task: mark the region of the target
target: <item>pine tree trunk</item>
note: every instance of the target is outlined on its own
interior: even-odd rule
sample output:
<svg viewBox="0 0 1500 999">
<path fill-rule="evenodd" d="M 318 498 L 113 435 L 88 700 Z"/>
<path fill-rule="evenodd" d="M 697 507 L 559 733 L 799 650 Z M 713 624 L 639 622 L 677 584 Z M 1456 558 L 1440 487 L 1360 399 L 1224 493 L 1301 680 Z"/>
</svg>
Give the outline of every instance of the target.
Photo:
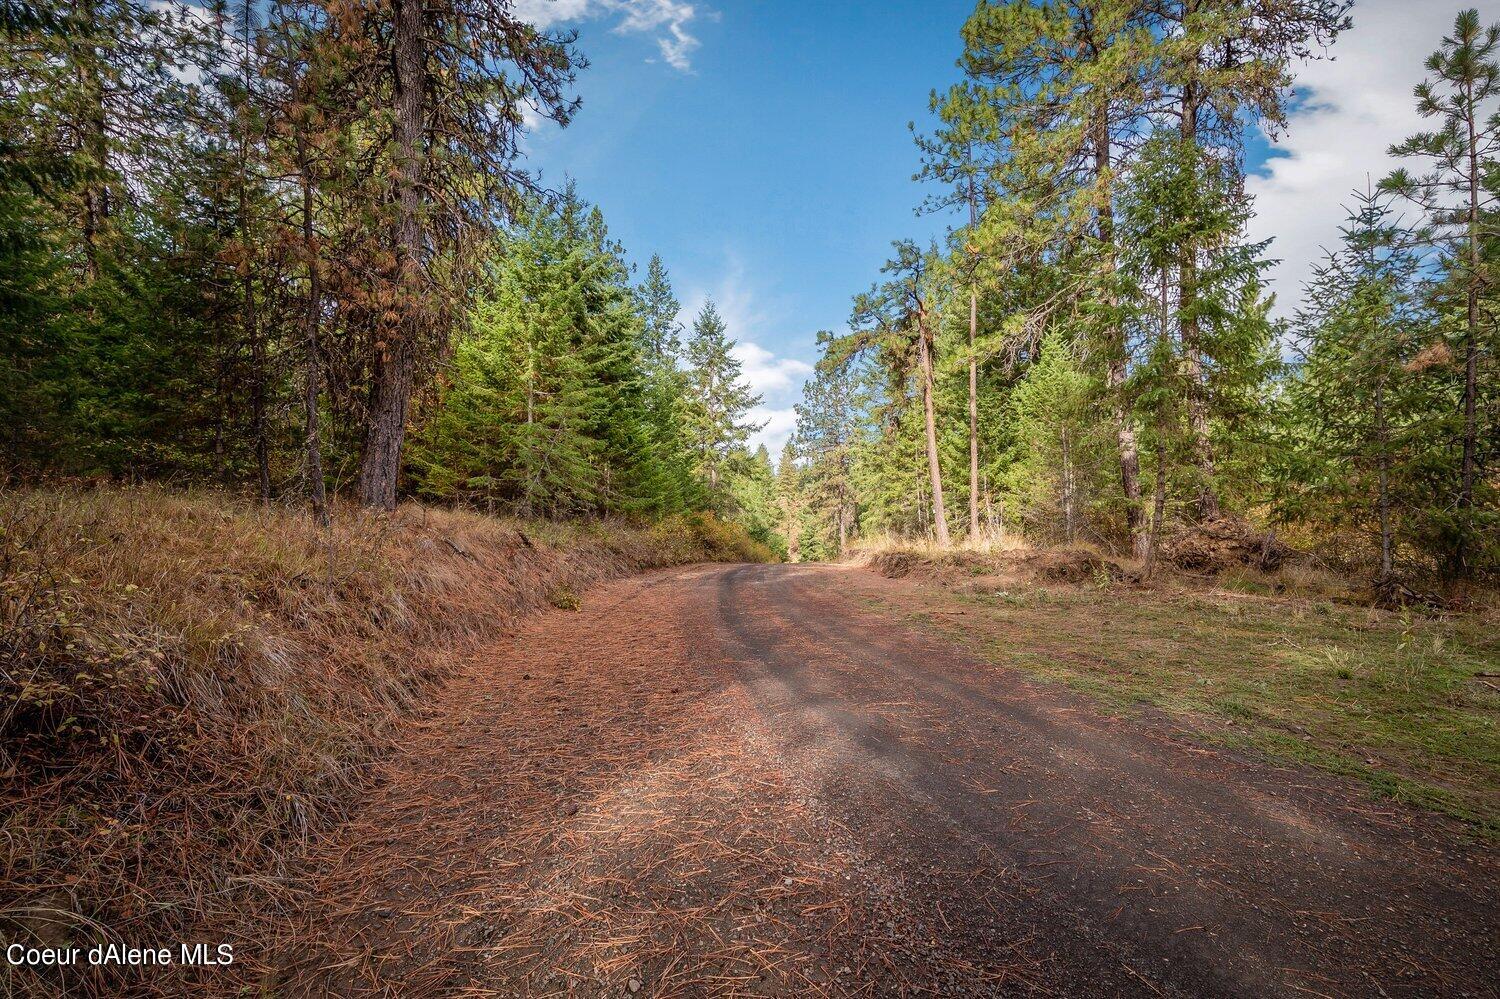
<svg viewBox="0 0 1500 999">
<path fill-rule="evenodd" d="M 1463 417 L 1460 491 L 1457 504 L 1460 511 L 1461 527 L 1456 554 L 1455 575 L 1465 579 L 1471 572 L 1469 553 L 1472 529 L 1472 511 L 1477 461 L 1477 438 L 1478 304 L 1481 280 L 1481 252 L 1478 228 L 1480 172 L 1476 146 L 1477 138 L 1472 85 L 1466 85 L 1469 172 L 1468 176 L 1469 200 L 1467 220 L 1469 269 L 1466 285 L 1465 375 L 1463 395 Z"/>
<path fill-rule="evenodd" d="M 1075 539 L 1076 529 L 1073 487 L 1073 473 L 1071 457 L 1070 438 L 1065 426 L 1061 433 L 1062 481 L 1061 485 L 1065 540 L 1071 544 Z"/>
<path fill-rule="evenodd" d="M 1390 580 L 1393 570 L 1393 545 L 1389 480 L 1389 455 L 1387 425 L 1384 401 L 1384 383 L 1377 383 L 1374 398 L 1377 440 L 1379 449 L 1378 466 L 1378 513 L 1380 528 L 1380 548 L 1381 556 L 1380 571 L 1377 587 Z"/>
<path fill-rule="evenodd" d="M 935 421 L 934 389 L 935 385 L 931 344 L 928 337 L 925 316 L 919 318 L 919 358 L 922 382 L 927 463 L 932 492 L 934 526 L 938 547 L 949 548 L 950 541 L 945 512 Z"/>
<path fill-rule="evenodd" d="M 1167 475 L 1166 470 L 1165 425 L 1159 427 L 1159 437 L 1156 450 L 1156 463 L 1152 513 L 1150 525 L 1149 539 L 1143 563 L 1143 573 L 1148 579 L 1154 574 L 1164 520 Z"/>
<path fill-rule="evenodd" d="M 1128 373 L 1124 330 L 1116 322 L 1108 330 L 1106 379 L 1112 403 L 1121 486 L 1124 499 L 1127 528 L 1135 557 L 1142 558 L 1146 555 L 1147 536 L 1142 521 L 1139 454 L 1133 419 L 1122 393 Z M 1096 113 L 1094 123 L 1095 166 L 1096 176 L 1104 176 L 1110 170 L 1110 145 L 1107 110 L 1101 107 Z M 1098 229 L 1101 246 L 1105 248 L 1105 285 L 1107 289 L 1114 272 L 1114 234 L 1112 209 L 1106 200 L 1098 209 Z M 1112 292 L 1105 291 L 1105 309 L 1114 305 Z"/>
<path fill-rule="evenodd" d="M 976 342 L 977 336 L 977 274 L 970 274 L 968 348 L 969 484 L 969 537 L 971 541 L 978 538 L 980 532 L 979 519 L 979 466 L 977 368 Z M 971 233 L 977 224 L 977 200 L 973 176 L 971 168 L 968 189 L 968 202 Z M 971 269 L 978 262 L 971 259 Z"/>
<path fill-rule="evenodd" d="M 969 497 L 969 538 L 975 541 L 980 535 L 979 504 L 979 459 L 978 436 L 977 365 L 975 346 L 977 326 L 977 291 L 971 287 L 970 296 L 969 348 L 968 369 L 968 393 Z"/>
<path fill-rule="evenodd" d="M 265 344 L 256 321 L 252 280 L 247 276 L 243 282 L 245 301 L 244 326 L 251 345 L 251 427 L 254 457 L 257 471 L 258 498 L 262 504 L 269 504 L 272 493 L 266 411 L 267 358 Z"/>
<path fill-rule="evenodd" d="M 253 272 L 249 262 L 253 237 L 250 217 L 249 180 L 250 139 L 249 132 L 250 110 L 249 105 L 252 82 L 249 54 L 253 47 L 252 29 L 253 9 L 250 0 L 243 0 L 240 62 L 242 92 L 235 125 L 239 237 L 241 258 L 239 264 L 241 282 L 243 331 L 252 353 L 251 392 L 252 436 L 257 473 L 259 498 L 262 504 L 269 504 L 271 497 L 270 461 L 266 414 L 266 399 L 268 378 L 266 348 L 259 322 Z"/>
<path fill-rule="evenodd" d="M 312 182 L 304 138 L 298 125 L 297 156 L 301 188 L 301 215 L 303 250 L 307 260 L 307 296 L 303 315 L 304 363 L 303 401 L 305 428 L 304 464 L 303 471 L 306 489 L 314 519 L 325 528 L 329 523 L 321 449 L 319 406 L 318 402 L 322 368 L 320 339 L 321 279 L 315 247 Z"/>
<path fill-rule="evenodd" d="M 92 283 L 100 274 L 100 242 L 106 222 L 112 210 L 108 180 L 109 152 L 104 86 L 97 43 L 100 27 L 95 3 L 91 0 L 81 0 L 79 11 L 83 37 L 75 50 L 76 70 L 84 95 L 85 105 L 82 126 L 82 143 L 89 161 L 82 185 L 82 204 L 83 216 L 81 224 L 86 275 Z"/>
<path fill-rule="evenodd" d="M 1167 478 L 1167 451 L 1166 447 L 1167 421 L 1162 410 L 1158 405 L 1155 421 L 1157 433 L 1155 474 L 1152 513 L 1149 531 L 1149 539 L 1143 561 L 1143 575 L 1148 578 L 1153 576 L 1164 518 Z M 1163 266 L 1159 273 L 1159 293 L 1158 334 L 1160 348 L 1164 351 L 1170 335 L 1169 286 L 1169 267 Z"/>
<path fill-rule="evenodd" d="M 422 151 L 425 111 L 424 79 L 425 57 L 423 0 L 395 0 L 395 140 L 398 171 L 395 244 L 398 255 L 399 320 L 388 333 L 389 343 L 376 353 L 359 480 L 359 496 L 364 505 L 389 511 L 395 507 L 407 413 L 413 384 L 417 347 L 424 313 L 421 283 L 423 264 L 421 219 Z"/>
<path fill-rule="evenodd" d="M 1179 328 L 1188 382 L 1186 404 L 1194 458 L 1199 478 L 1195 507 L 1198 518 L 1202 521 L 1217 518 L 1220 509 L 1215 483 L 1215 471 L 1208 426 L 1208 412 L 1200 327 L 1196 313 L 1197 289 L 1197 263 L 1195 246 L 1186 245 L 1179 248 Z M 1181 138 L 1186 143 L 1196 143 L 1200 94 L 1195 84 L 1190 81 L 1183 88 L 1181 103 Z"/>
</svg>

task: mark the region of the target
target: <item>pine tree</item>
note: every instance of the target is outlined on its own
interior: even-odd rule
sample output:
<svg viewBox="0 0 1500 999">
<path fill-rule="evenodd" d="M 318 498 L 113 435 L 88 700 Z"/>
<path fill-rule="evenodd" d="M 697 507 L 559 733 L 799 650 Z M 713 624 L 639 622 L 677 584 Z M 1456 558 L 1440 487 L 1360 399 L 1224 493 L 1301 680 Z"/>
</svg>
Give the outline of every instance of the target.
<svg viewBox="0 0 1500 999">
<path fill-rule="evenodd" d="M 1386 201 L 1372 192 L 1361 192 L 1342 229 L 1342 244 L 1317 268 L 1306 292 L 1307 307 L 1298 314 L 1297 329 L 1304 358 L 1288 391 L 1286 427 L 1288 445 L 1279 450 L 1278 510 L 1285 517 L 1367 532 L 1375 537 L 1379 555 L 1376 590 L 1391 588 L 1403 541 L 1417 541 L 1423 536 L 1423 513 L 1434 505 L 1423 476 L 1432 416 L 1440 413 L 1441 394 L 1433 392 L 1433 377 L 1415 358 L 1432 333 L 1433 319 L 1417 291 L 1420 263 Z"/>
<path fill-rule="evenodd" d="M 1008 398 L 1015 431 L 1015 446 L 1004 477 L 1008 508 L 1030 536 L 1072 542 L 1081 536 L 1089 510 L 1103 485 L 1099 482 L 1108 445 L 1101 432 L 1106 428 L 1091 416 L 1091 408 L 1100 388 L 1074 357 L 1065 334 L 1055 331 L 1040 344 L 1038 359 Z"/>
<path fill-rule="evenodd" d="M 804 505 L 816 521 L 816 534 L 831 537 L 830 548 L 837 554 L 844 553 L 857 523 L 858 509 L 852 476 L 857 447 L 861 438 L 861 414 L 867 402 L 859 391 L 856 382 L 825 362 L 817 366 L 814 379 L 805 384 L 802 401 L 796 405 L 795 454 L 805 462 L 805 468 L 799 469 L 799 494 L 805 498 Z M 832 335 L 824 332 L 818 336 L 820 345 L 832 341 Z"/>
<path fill-rule="evenodd" d="M 983 150 L 998 150 L 999 144 L 992 104 L 972 81 L 953 86 L 942 98 L 934 91 L 929 104 L 944 123 L 929 137 L 919 137 L 918 144 L 925 158 L 918 180 L 933 180 L 947 185 L 947 190 L 923 206 L 929 211 L 943 211 L 960 205 L 966 212 L 966 226 L 950 232 L 950 255 L 961 272 L 968 299 L 968 323 L 966 344 L 968 435 L 968 535 L 975 539 L 980 531 L 979 493 L 980 446 L 979 427 L 979 303 L 984 257 L 981 252 L 980 216 L 993 197 L 991 174 L 993 168 L 979 160 Z"/>
<path fill-rule="evenodd" d="M 554 205 L 533 199 L 496 243 L 469 329 L 460 339 L 439 405 L 415 437 L 411 457 L 412 474 L 424 494 L 510 508 L 525 515 L 561 516 L 585 512 L 677 512 L 686 508 L 671 470 L 685 466 L 687 456 L 680 440 L 675 453 L 654 436 L 642 344 L 644 319 L 619 246 L 610 240 L 600 210 L 586 204 L 569 184 Z"/>
<path fill-rule="evenodd" d="M 950 544 L 944 497 L 937 428 L 935 335 L 940 322 L 933 303 L 942 298 L 941 273 L 933 268 L 935 254 L 923 252 L 908 240 L 893 243 L 895 254 L 881 269 L 893 278 L 855 299 L 849 335 L 829 341 L 828 354 L 837 368 L 856 356 L 873 355 L 878 366 L 886 372 L 896 399 L 906 400 L 906 381 L 915 376 L 920 403 L 933 532 L 940 548 Z"/>
<path fill-rule="evenodd" d="M 1482 433 L 1479 406 L 1481 354 L 1485 352 L 1481 300 L 1489 281 L 1485 248 L 1497 234 L 1493 223 L 1496 194 L 1487 178 L 1495 171 L 1495 153 L 1500 144 L 1500 112 L 1496 112 L 1496 98 L 1500 93 L 1500 67 L 1496 61 L 1500 26 L 1482 27 L 1476 9 L 1459 12 L 1452 33 L 1425 63 L 1431 77 L 1416 86 L 1417 109 L 1423 117 L 1439 118 L 1440 128 L 1417 134 L 1390 148 L 1393 155 L 1431 160 L 1434 169 L 1420 176 L 1400 169 L 1381 182 L 1382 189 L 1398 193 L 1419 205 L 1428 221 L 1418 237 L 1437 248 L 1463 288 L 1461 430 L 1458 489 L 1455 499 L 1459 517 L 1447 568 L 1450 576 L 1464 579 L 1474 572 L 1473 552 L 1480 529 L 1475 516 L 1476 487 L 1491 454 L 1482 452 L 1481 441 L 1494 439 L 1492 420 Z"/>
<path fill-rule="evenodd" d="M 1153 10 L 1161 48 L 1160 75 L 1172 95 L 1179 139 L 1185 146 L 1216 153 L 1236 172 L 1246 121 L 1259 121 L 1272 133 L 1284 123 L 1286 102 L 1291 94 L 1291 61 L 1312 57 L 1348 27 L 1352 0 L 1269 0 L 1251 5 L 1243 0 L 1169 0 Z M 1220 514 L 1207 402 L 1215 365 L 1199 333 L 1197 251 L 1190 245 L 1182 245 L 1178 264 L 1177 293 L 1182 303 L 1177 313 L 1188 388 L 1187 408 L 1195 462 L 1198 468 L 1197 516 L 1207 520 Z"/>
<path fill-rule="evenodd" d="M 646 278 L 639 288 L 644 325 L 646 356 L 655 366 L 674 367 L 682 349 L 680 336 L 682 329 L 677 317 L 682 307 L 675 295 L 663 261 L 658 254 L 653 254 L 649 261 Z"/>
<path fill-rule="evenodd" d="M 1149 544 L 1144 561 L 1151 563 L 1165 512 L 1169 457 L 1178 450 L 1178 419 L 1186 416 L 1187 450 L 1194 457 L 1193 496 L 1198 515 L 1203 516 L 1203 497 L 1211 494 L 1217 511 L 1220 483 L 1201 479 L 1214 471 L 1212 463 L 1205 465 L 1201 448 L 1213 417 L 1225 424 L 1239 417 L 1265 376 L 1274 330 L 1266 318 L 1269 305 L 1261 293 L 1266 243 L 1247 243 L 1243 234 L 1251 209 L 1230 167 L 1206 155 L 1196 143 L 1167 133 L 1147 141 L 1119 202 L 1122 287 L 1127 326 L 1134 326 L 1145 349 L 1132 375 L 1132 393 L 1152 428 L 1156 461 Z M 1187 295 L 1181 283 L 1183 262 L 1189 259 L 1194 287 Z M 1203 378 L 1203 360 L 1212 360 L 1212 378 Z M 1191 322 L 1183 321 L 1182 311 L 1191 309 Z"/>
<path fill-rule="evenodd" d="M 775 501 L 780 516 L 781 532 L 786 548 L 786 560 L 795 563 L 803 560 L 804 479 L 804 472 L 798 463 L 798 446 L 790 437 L 783 447 L 776 467 L 775 490 Z"/>
<path fill-rule="evenodd" d="M 510 233 L 498 239 L 468 331 L 456 347 L 450 383 L 430 424 L 416 435 L 410 461 L 419 490 L 432 497 L 464 499 L 494 509 L 501 505 L 521 514 L 558 516 L 594 509 L 602 503 L 604 486 L 599 442 L 585 431 L 600 388 L 592 382 L 581 348 L 586 335 L 585 290 L 579 287 L 583 250 L 575 203 L 567 216 L 533 201 Z"/>
<path fill-rule="evenodd" d="M 362 64 L 344 77 L 356 88 L 345 99 L 372 103 L 388 114 L 391 126 L 360 131 L 370 145 L 362 158 L 379 166 L 364 192 L 375 200 L 365 210 L 379 221 L 367 234 L 380 242 L 368 251 L 377 264 L 367 303 L 369 387 L 365 408 L 358 490 L 362 503 L 385 510 L 395 506 L 409 404 L 424 365 L 441 352 L 464 293 L 474 245 L 514 199 L 517 183 L 514 161 L 524 105 L 565 124 L 576 105 L 564 93 L 574 73 L 573 36 L 539 32 L 519 19 L 507 0 L 463 0 L 435 6 L 417 0 L 365 6 L 356 17 L 329 17 L 328 26 L 348 49 L 362 54 Z"/>
<path fill-rule="evenodd" d="M 701 502 L 688 430 L 689 408 L 686 373 L 678 366 L 682 351 L 681 326 L 677 318 L 681 307 L 660 256 L 653 254 L 648 265 L 646 278 L 637 289 L 643 332 L 642 352 L 646 362 L 645 390 L 651 448 L 658 459 L 657 466 L 660 479 L 653 491 L 659 496 L 658 513 L 678 512 L 697 508 Z"/>
<path fill-rule="evenodd" d="M 737 343 L 728 336 L 727 327 L 711 300 L 704 304 L 694 323 L 684 354 L 687 367 L 688 410 L 688 436 L 697 459 L 698 472 L 706 479 L 714 502 L 722 507 L 726 504 L 724 466 L 731 453 L 762 426 L 746 420 L 747 414 L 762 401 L 743 380 L 742 363 L 732 353 Z"/>
<path fill-rule="evenodd" d="M 768 448 L 762 443 L 753 452 L 742 446 L 734 446 L 723 460 L 721 472 L 725 501 L 724 511 L 743 527 L 752 539 L 764 544 L 780 557 L 786 558 L 788 550 L 787 540 L 781 533 L 781 517 L 776 495 L 776 478 Z"/>
<path fill-rule="evenodd" d="M 1054 5 L 981 3 L 965 25 L 963 66 L 998 119 L 1006 160 L 1002 186 L 1011 193 L 994 201 L 981 224 L 982 244 L 994 257 L 1025 264 L 1043 256 L 1057 273 L 1038 287 L 1024 307 L 1028 319 L 1020 328 L 1032 348 L 1054 321 L 1066 317 L 1076 325 L 1105 365 L 1127 529 L 1137 554 L 1144 553 L 1138 445 L 1125 383 L 1130 362 L 1115 285 L 1118 250 L 1114 214 L 1115 187 L 1120 172 L 1128 167 L 1136 140 L 1160 101 L 1159 61 L 1149 8 L 1132 0 L 1071 0 Z"/>
</svg>

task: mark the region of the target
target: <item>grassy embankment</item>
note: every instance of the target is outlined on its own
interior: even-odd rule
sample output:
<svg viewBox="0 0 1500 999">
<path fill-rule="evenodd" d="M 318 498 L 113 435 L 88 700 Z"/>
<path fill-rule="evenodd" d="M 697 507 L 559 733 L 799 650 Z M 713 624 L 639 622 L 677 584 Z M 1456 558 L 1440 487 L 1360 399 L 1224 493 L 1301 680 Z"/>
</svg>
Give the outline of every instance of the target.
<svg viewBox="0 0 1500 999">
<path fill-rule="evenodd" d="M 1333 578 L 1292 565 L 1274 574 L 1239 568 L 1208 580 L 1177 575 L 1148 586 L 1122 584 L 1078 561 L 1075 582 L 1049 581 L 1027 553 L 940 556 L 907 552 L 920 566 L 903 565 L 897 574 L 923 574 L 940 585 L 922 588 L 903 612 L 969 646 L 990 661 L 1078 689 L 1114 707 L 1151 706 L 1190 722 L 1209 740 L 1356 778 L 1378 795 L 1456 816 L 1490 838 L 1500 835 L 1500 616 L 1494 603 L 1459 613 L 1379 610 L 1359 603 L 1355 590 Z"/>
<path fill-rule="evenodd" d="M 311 837 L 341 816 L 410 718 L 422 712 L 428 693 L 530 609 L 577 606 L 577 592 L 595 581 L 649 568 L 713 560 L 764 560 L 769 554 L 735 527 L 697 516 L 658 524 L 514 522 L 462 512 L 409 506 L 386 518 L 341 508 L 326 532 L 295 512 L 262 508 L 218 494 L 112 489 L 26 489 L 0 494 L 0 772 L 5 778 L 0 824 L 0 938 L 40 944 L 89 944 L 109 937 L 135 943 L 176 939 L 203 921 L 296 889 L 281 880 Z M 18 973 L 0 989 L 48 989 Z"/>
</svg>

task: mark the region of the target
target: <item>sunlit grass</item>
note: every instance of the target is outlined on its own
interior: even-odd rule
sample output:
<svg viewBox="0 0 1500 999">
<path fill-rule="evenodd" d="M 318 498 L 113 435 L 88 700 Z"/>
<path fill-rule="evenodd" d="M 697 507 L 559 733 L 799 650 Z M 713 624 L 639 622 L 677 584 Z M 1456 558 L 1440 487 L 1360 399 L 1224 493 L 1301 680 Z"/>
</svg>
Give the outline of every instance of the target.
<svg viewBox="0 0 1500 999">
<path fill-rule="evenodd" d="M 1246 595 L 1241 580 L 1231 580 L 1232 589 L 1009 585 L 991 590 L 929 588 L 922 591 L 935 608 L 958 600 L 983 612 L 966 615 L 961 628 L 935 614 L 919 614 L 922 621 L 980 650 L 988 659 L 1085 692 L 1118 707 L 1151 706 L 1197 722 L 1207 738 L 1358 778 L 1378 794 L 1461 817 L 1494 836 L 1500 829 L 1500 696 L 1487 674 L 1500 669 L 1500 633 L 1489 610 L 1445 617 L 1386 611 L 1326 599 Z M 1305 582 L 1308 592 L 1332 588 L 1325 579 Z"/>
</svg>

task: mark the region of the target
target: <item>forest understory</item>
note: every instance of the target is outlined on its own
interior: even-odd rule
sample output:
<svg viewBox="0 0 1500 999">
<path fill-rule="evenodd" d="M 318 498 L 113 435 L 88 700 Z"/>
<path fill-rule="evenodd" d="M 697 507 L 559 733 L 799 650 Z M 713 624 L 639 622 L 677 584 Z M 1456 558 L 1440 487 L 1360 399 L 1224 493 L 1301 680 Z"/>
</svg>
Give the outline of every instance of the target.
<svg viewBox="0 0 1500 999">
<path fill-rule="evenodd" d="M 308 844 L 349 814 L 384 759 L 474 649 L 508 634 L 520 617 L 544 607 L 575 607 L 584 588 L 603 579 L 666 565 L 769 557 L 739 529 L 702 515 L 641 526 L 605 520 L 569 524 L 518 520 L 406 504 L 388 516 L 338 504 L 326 529 L 293 511 L 272 509 L 212 491 L 57 487 L 0 492 L 0 712 L 5 734 L 0 761 L 7 788 L 0 848 L 0 919 L 4 940 L 42 947 L 175 939 L 228 913 L 272 904 L 290 889 L 286 873 Z M 0 990 L 49 996 L 58 983 L 7 963 Z M 106 996 L 119 984 L 107 975 L 81 984 Z"/>
</svg>

